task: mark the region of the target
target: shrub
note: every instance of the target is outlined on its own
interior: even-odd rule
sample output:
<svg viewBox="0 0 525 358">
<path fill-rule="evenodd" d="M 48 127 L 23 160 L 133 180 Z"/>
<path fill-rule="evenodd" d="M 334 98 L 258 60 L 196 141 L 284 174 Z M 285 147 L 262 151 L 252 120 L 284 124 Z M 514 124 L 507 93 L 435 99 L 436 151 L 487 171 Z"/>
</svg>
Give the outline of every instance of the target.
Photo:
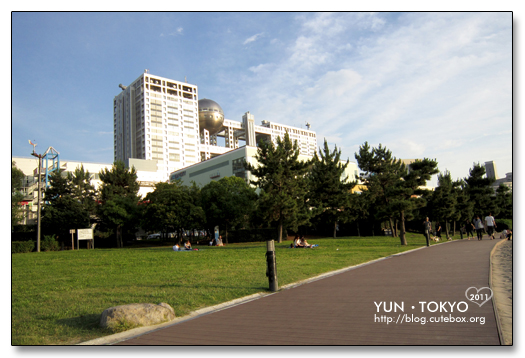
<svg viewBox="0 0 525 358">
<path fill-rule="evenodd" d="M 61 248 L 59 248 L 59 244 L 56 240 L 54 235 L 45 235 L 43 240 L 41 242 L 41 251 L 57 251 Z"/>
<path fill-rule="evenodd" d="M 12 244 L 12 253 L 25 253 L 33 251 L 35 246 L 35 242 L 33 241 L 13 241 Z"/>
<path fill-rule="evenodd" d="M 497 231 L 502 231 L 506 229 L 508 229 L 512 230 L 512 220 L 510 219 L 499 219 L 497 220 L 496 221 Z"/>
</svg>

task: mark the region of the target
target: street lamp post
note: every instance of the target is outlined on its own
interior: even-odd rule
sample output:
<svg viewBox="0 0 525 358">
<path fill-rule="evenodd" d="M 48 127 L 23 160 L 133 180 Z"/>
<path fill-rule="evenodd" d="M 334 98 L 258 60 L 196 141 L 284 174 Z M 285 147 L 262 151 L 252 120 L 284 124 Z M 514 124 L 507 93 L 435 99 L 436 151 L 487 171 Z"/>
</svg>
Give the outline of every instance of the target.
<svg viewBox="0 0 525 358">
<path fill-rule="evenodd" d="M 38 164 L 38 183 L 37 181 L 38 186 L 37 213 L 37 252 L 40 252 L 41 230 L 41 173 L 42 159 L 42 155 L 40 154 L 35 153 L 35 148 L 36 144 L 34 144 L 30 141 L 28 142 L 32 145 L 33 145 L 33 151 L 31 155 L 36 157 L 39 159 Z"/>
</svg>

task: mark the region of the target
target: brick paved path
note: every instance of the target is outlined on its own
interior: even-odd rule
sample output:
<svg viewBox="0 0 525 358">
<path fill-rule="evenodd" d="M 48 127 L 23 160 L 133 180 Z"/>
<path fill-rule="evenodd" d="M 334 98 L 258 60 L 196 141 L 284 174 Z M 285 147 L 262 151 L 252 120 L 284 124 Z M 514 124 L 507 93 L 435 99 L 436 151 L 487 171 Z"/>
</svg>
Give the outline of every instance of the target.
<svg viewBox="0 0 525 358">
<path fill-rule="evenodd" d="M 283 291 L 227 309 L 212 313 L 118 343 L 120 345 L 500 345 L 492 302 L 485 302 L 481 307 L 467 300 L 464 291 L 473 286 L 479 289 L 488 286 L 489 264 L 489 253 L 498 240 L 489 240 L 485 237 L 483 241 L 465 240 L 442 244 L 399 255 L 326 278 Z M 469 308 L 463 313 L 445 306 L 448 312 L 428 312 L 427 308 L 422 312 L 420 301 L 431 302 L 467 302 Z M 450 317 L 466 317 L 467 323 L 429 323 L 430 318 Z M 385 302 L 388 311 L 391 301 L 403 306 L 405 312 L 386 312 L 382 303 L 379 312 L 374 302 Z M 426 318 L 426 323 L 406 323 L 404 316 Z M 385 323 L 387 315 L 402 323 Z M 476 324 L 467 321 L 479 317 Z M 429 308 L 434 311 L 435 305 L 431 304 Z"/>
</svg>

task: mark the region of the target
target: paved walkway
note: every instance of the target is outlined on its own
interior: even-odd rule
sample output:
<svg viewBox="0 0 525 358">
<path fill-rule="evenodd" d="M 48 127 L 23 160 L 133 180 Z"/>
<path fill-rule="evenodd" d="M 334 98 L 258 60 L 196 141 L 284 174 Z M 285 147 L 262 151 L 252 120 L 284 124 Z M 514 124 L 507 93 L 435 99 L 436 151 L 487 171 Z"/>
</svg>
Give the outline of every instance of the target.
<svg viewBox="0 0 525 358">
<path fill-rule="evenodd" d="M 482 241 L 466 239 L 434 246 L 395 256 L 329 277 L 286 290 L 252 301 L 186 321 L 123 341 L 118 345 L 496 345 L 500 343 L 491 299 L 480 306 L 467 300 L 466 291 L 470 286 L 469 294 L 489 285 L 489 253 L 498 240 L 489 240 L 485 237 Z M 467 322 L 431 322 L 430 320 L 450 320 L 450 317 L 465 318 Z M 448 303 L 456 303 L 452 312 Z"/>
</svg>

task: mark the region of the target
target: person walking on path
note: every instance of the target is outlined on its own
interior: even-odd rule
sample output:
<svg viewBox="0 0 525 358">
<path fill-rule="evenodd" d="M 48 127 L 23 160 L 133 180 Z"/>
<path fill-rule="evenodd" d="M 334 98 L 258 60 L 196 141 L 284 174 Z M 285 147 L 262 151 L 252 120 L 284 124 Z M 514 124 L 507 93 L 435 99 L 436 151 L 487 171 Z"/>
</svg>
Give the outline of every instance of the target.
<svg viewBox="0 0 525 358">
<path fill-rule="evenodd" d="M 489 213 L 489 215 L 485 217 L 485 223 L 487 226 L 487 230 L 488 234 L 491 238 L 492 241 L 494 238 L 494 230 L 496 226 L 495 220 L 491 213 Z"/>
<path fill-rule="evenodd" d="M 437 222 L 436 225 L 436 236 L 441 242 L 441 230 L 442 230 L 441 226 L 439 222 Z"/>
<path fill-rule="evenodd" d="M 427 246 L 429 246 L 430 242 L 431 233 L 432 227 L 431 222 L 430 222 L 428 217 L 425 218 L 427 219 L 423 222 L 424 232 L 427 242 Z"/>
<path fill-rule="evenodd" d="M 465 230 L 469 241 L 471 237 L 473 239 L 474 239 L 473 228 L 475 231 L 475 228 L 471 221 L 472 220 L 467 219 L 465 223 Z"/>
<path fill-rule="evenodd" d="M 484 228 L 483 222 L 481 220 L 479 216 L 476 216 L 476 219 L 474 220 L 474 224 L 476 231 L 478 240 L 482 240 L 482 235 Z"/>
</svg>

